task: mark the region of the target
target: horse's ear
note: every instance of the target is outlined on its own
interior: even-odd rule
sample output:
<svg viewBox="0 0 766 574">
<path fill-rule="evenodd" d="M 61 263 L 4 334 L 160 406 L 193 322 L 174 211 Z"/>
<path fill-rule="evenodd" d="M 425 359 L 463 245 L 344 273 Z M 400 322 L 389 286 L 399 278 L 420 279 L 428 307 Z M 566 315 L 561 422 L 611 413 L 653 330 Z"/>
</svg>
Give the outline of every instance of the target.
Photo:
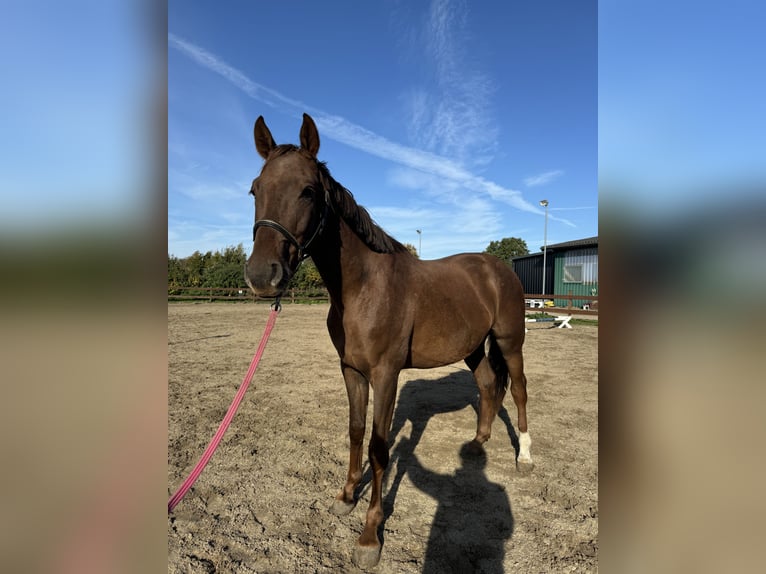
<svg viewBox="0 0 766 574">
<path fill-rule="evenodd" d="M 256 121 L 254 127 L 254 136 L 255 146 L 259 154 L 266 160 L 269 154 L 269 153 L 277 146 L 262 116 L 259 116 Z"/>
<path fill-rule="evenodd" d="M 312 118 L 308 114 L 304 113 L 303 116 L 303 122 L 300 134 L 300 139 L 301 147 L 309 152 L 312 156 L 316 156 L 320 146 L 320 142 L 318 132 L 315 124 Z"/>
</svg>

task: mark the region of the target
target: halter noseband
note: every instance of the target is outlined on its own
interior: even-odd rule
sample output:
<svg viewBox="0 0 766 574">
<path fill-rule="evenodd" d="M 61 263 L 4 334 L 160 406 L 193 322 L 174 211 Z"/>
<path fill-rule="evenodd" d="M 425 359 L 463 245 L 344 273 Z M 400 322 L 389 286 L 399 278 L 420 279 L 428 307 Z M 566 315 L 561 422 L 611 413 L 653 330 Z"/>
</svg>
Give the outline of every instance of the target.
<svg viewBox="0 0 766 574">
<path fill-rule="evenodd" d="M 255 241 L 256 232 L 259 227 L 268 227 L 274 229 L 283 235 L 289 242 L 295 246 L 298 251 L 298 260 L 301 262 L 310 256 L 306 251 L 323 230 L 326 220 L 330 203 L 329 191 L 325 190 L 325 202 L 323 211 L 319 222 L 314 232 L 311 236 L 305 243 L 301 245 L 292 233 L 279 223 L 273 220 L 265 219 L 257 220 L 254 225 L 253 230 L 253 241 Z"/>
</svg>

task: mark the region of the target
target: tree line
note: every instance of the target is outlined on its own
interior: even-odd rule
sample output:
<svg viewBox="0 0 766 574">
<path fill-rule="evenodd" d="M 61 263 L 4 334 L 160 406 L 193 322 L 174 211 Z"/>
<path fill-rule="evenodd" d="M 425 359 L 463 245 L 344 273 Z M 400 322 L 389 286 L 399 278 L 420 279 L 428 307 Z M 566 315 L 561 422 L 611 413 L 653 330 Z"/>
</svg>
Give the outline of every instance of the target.
<svg viewBox="0 0 766 574">
<path fill-rule="evenodd" d="M 247 289 L 244 277 L 244 267 L 248 256 L 241 242 L 237 247 L 231 246 L 215 252 L 210 251 L 203 253 L 196 251 L 188 257 L 180 258 L 168 254 L 168 294 L 179 294 L 180 289 L 199 288 L 224 288 Z M 306 292 L 314 292 L 324 290 L 324 285 L 317 269 L 312 260 L 308 259 L 300 266 L 291 281 L 289 288 Z M 510 264 L 510 257 L 529 254 L 525 241 L 519 238 L 504 238 L 498 241 L 492 241 L 484 251 L 500 258 Z M 405 246 L 416 256 L 418 255 L 415 247 L 409 243 Z"/>
<path fill-rule="evenodd" d="M 223 288 L 248 289 L 244 277 L 244 267 L 248 256 L 241 243 L 235 247 L 231 246 L 219 251 L 203 253 L 196 251 L 188 257 L 181 258 L 168 254 L 168 293 L 172 295 L 179 294 L 181 289 L 200 288 Z M 289 288 L 307 292 L 316 292 L 324 289 L 324 285 L 315 264 L 309 258 L 298 269 L 291 281 Z"/>
</svg>

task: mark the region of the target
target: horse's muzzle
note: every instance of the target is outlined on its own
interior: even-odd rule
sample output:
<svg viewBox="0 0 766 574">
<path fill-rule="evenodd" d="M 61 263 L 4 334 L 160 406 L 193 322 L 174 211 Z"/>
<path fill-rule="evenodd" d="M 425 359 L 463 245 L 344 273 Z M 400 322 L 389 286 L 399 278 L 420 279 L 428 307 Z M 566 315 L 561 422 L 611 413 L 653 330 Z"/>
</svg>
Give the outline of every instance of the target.
<svg viewBox="0 0 766 574">
<path fill-rule="evenodd" d="M 288 269 L 280 262 L 276 260 L 271 261 L 247 262 L 245 266 L 244 275 L 247 284 L 256 295 L 263 297 L 274 297 L 280 295 L 286 287 L 292 275 Z"/>
</svg>

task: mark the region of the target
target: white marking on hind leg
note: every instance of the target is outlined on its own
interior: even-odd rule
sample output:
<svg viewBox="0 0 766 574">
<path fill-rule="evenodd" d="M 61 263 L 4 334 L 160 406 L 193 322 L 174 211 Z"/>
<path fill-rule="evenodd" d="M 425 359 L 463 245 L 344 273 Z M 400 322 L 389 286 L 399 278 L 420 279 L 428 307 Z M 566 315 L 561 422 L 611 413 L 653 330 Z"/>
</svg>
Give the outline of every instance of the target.
<svg viewBox="0 0 766 574">
<path fill-rule="evenodd" d="M 532 443 L 531 438 L 528 432 L 522 432 L 519 436 L 519 441 L 520 449 L 518 457 L 518 460 L 524 462 L 531 462 L 531 458 L 530 449 Z"/>
</svg>

